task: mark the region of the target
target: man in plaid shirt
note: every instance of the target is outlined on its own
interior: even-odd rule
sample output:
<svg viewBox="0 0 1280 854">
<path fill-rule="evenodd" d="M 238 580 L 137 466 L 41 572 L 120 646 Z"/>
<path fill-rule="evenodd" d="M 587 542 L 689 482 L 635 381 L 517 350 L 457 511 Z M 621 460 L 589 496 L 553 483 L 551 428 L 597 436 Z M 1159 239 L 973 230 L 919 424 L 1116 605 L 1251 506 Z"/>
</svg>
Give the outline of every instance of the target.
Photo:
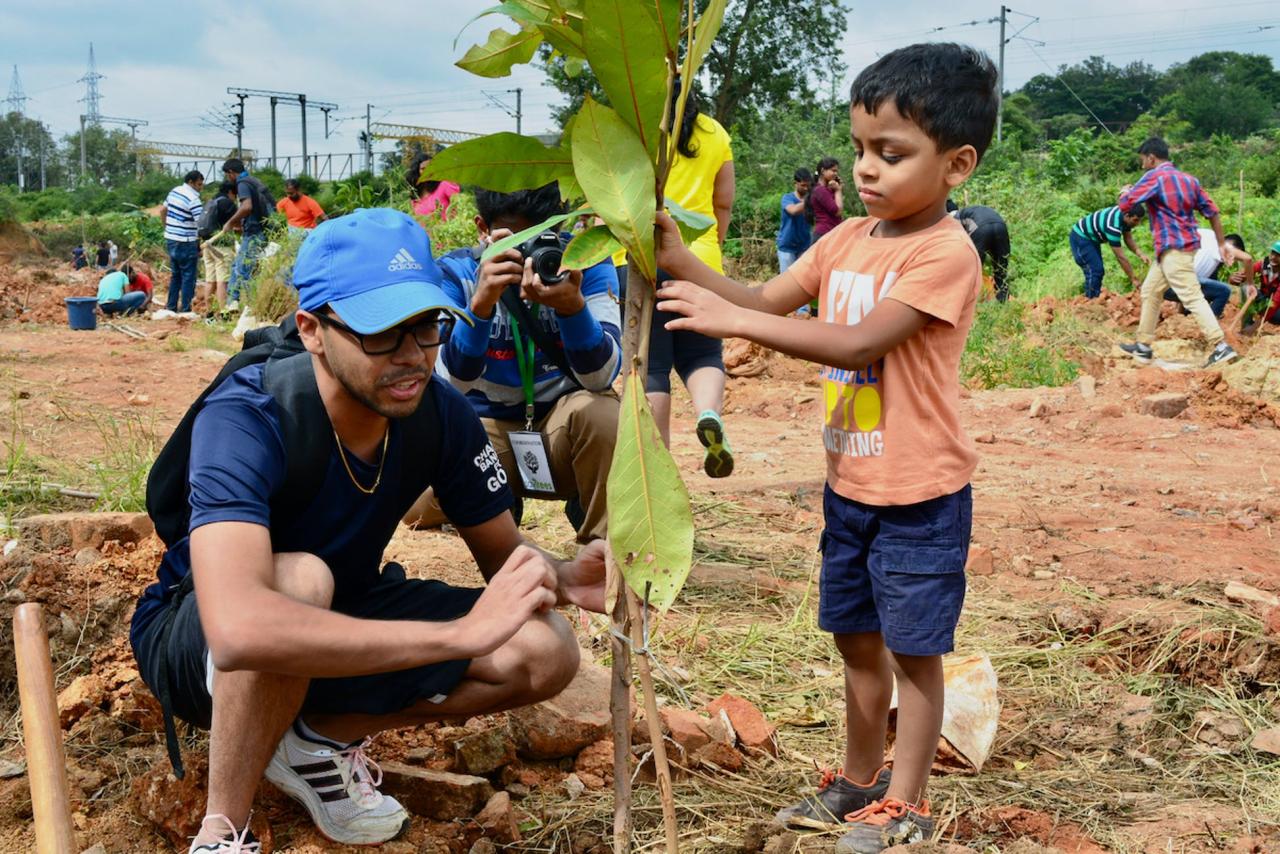
<svg viewBox="0 0 1280 854">
<path fill-rule="evenodd" d="M 1195 215 L 1197 211 L 1208 220 L 1220 246 L 1224 264 L 1234 262 L 1234 250 L 1225 240 L 1218 208 L 1205 192 L 1196 178 L 1180 171 L 1170 162 L 1168 144 L 1162 139 L 1153 136 L 1139 146 L 1141 165 L 1147 171 L 1139 181 L 1121 195 L 1117 206 L 1126 214 L 1138 204 L 1145 204 L 1148 210 L 1156 258 L 1142 285 L 1142 310 L 1135 343 L 1119 345 L 1139 362 L 1149 363 L 1153 356 L 1152 346 L 1165 292 L 1170 288 L 1195 319 L 1212 350 L 1204 367 L 1226 364 L 1239 356 L 1224 339 L 1224 333 L 1203 295 L 1194 268 L 1195 253 L 1200 244 Z"/>
</svg>

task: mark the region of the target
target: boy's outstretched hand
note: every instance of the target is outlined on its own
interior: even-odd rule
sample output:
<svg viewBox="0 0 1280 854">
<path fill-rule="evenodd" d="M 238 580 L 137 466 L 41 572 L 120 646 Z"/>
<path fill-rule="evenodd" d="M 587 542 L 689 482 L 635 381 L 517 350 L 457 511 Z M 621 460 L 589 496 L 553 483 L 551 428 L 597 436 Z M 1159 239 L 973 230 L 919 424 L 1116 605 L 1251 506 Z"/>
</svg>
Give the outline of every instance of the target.
<svg viewBox="0 0 1280 854">
<path fill-rule="evenodd" d="M 657 292 L 657 310 L 683 315 L 667 322 L 665 328 L 672 331 L 686 330 L 717 338 L 741 336 L 738 325 L 743 309 L 715 294 L 689 281 L 667 281 Z"/>
</svg>

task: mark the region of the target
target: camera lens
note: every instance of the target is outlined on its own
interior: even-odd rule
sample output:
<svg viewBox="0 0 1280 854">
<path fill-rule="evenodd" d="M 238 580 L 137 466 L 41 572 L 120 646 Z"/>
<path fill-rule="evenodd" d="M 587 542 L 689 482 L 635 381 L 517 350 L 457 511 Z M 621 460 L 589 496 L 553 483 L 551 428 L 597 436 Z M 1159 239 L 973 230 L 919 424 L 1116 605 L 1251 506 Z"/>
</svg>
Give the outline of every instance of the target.
<svg viewBox="0 0 1280 854">
<path fill-rule="evenodd" d="M 534 251 L 531 256 L 534 271 L 544 284 L 553 284 L 561 282 L 566 278 L 567 273 L 559 272 L 563 256 L 563 252 L 560 246 L 555 247 L 542 247 Z"/>
</svg>

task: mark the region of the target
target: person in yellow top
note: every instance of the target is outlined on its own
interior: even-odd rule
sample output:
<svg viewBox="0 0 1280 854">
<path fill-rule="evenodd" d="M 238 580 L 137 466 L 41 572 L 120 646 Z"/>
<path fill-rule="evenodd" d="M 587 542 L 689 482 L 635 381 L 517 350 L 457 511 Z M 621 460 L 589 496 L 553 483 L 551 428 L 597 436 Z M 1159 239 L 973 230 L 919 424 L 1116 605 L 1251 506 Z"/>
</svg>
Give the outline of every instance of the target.
<svg viewBox="0 0 1280 854">
<path fill-rule="evenodd" d="M 277 203 L 277 211 L 285 213 L 289 228 L 294 229 L 314 229 L 319 223 L 328 219 L 327 215 L 315 200 L 302 192 L 298 181 L 292 178 L 285 181 L 285 197 Z"/>
<path fill-rule="evenodd" d="M 721 341 L 692 331 L 668 331 L 664 325 L 677 316 L 656 311 L 651 329 L 646 393 L 665 444 L 670 445 L 671 371 L 674 366 L 689 392 L 698 415 L 696 433 L 707 450 L 703 468 L 711 478 L 727 477 L 733 470 L 734 462 L 721 417 L 725 383 Z M 727 233 L 735 191 L 735 177 L 730 135 L 715 119 L 698 111 L 696 92 L 690 92 L 677 141 L 677 152 L 667 179 L 665 195 L 685 209 L 714 217 L 717 226 L 704 233 L 689 247 L 693 254 L 715 271 L 723 274 L 722 245 Z M 671 278 L 659 270 L 659 283 Z"/>
</svg>

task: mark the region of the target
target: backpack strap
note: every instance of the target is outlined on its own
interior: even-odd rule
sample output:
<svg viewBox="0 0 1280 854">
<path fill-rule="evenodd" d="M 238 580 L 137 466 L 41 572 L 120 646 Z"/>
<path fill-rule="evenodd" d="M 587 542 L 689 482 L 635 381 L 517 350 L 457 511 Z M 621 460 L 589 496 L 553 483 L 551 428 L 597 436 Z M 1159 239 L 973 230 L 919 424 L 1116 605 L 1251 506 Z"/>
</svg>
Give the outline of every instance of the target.
<svg viewBox="0 0 1280 854">
<path fill-rule="evenodd" d="M 315 496 L 322 486 L 334 440 L 332 425 L 319 393 L 310 353 L 306 351 L 267 361 L 263 369 L 263 387 L 275 401 L 276 415 L 285 442 L 286 470 L 280 493 L 290 496 Z M 308 501 L 291 501 L 286 499 L 280 502 L 272 501 L 272 527 L 288 525 L 307 509 Z M 278 510 L 283 515 L 275 519 Z"/>
<path fill-rule="evenodd" d="M 563 349 L 561 342 L 553 341 L 542 326 L 533 316 L 529 308 L 520 297 L 515 287 L 506 287 L 501 293 L 500 302 L 519 323 L 522 329 L 526 329 L 538 348 L 559 368 L 563 376 L 579 388 L 584 388 L 574 372 Z"/>
</svg>

